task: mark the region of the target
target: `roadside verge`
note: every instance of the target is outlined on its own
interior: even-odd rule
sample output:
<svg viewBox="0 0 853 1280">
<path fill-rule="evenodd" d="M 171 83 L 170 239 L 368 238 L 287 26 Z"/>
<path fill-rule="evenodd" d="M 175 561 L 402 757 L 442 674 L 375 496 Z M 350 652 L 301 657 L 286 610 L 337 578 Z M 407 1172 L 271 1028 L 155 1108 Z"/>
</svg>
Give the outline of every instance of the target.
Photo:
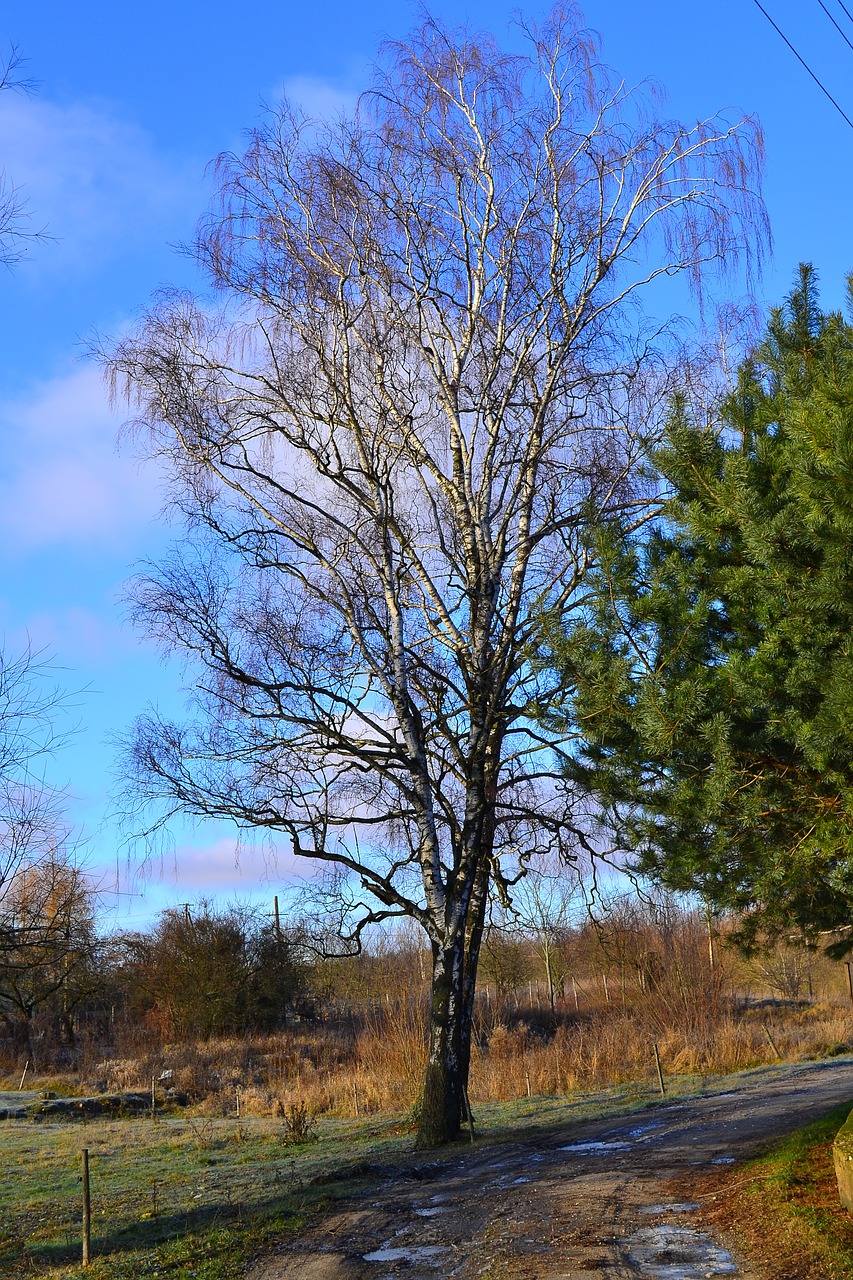
<svg viewBox="0 0 853 1280">
<path fill-rule="evenodd" d="M 853 1280 L 853 1217 L 839 1202 L 833 1159 L 833 1139 L 850 1112 L 851 1103 L 845 1103 L 772 1145 L 765 1153 L 729 1171 L 715 1172 L 690 1181 L 688 1187 L 678 1179 L 678 1193 L 699 1202 L 702 1222 L 733 1241 L 738 1249 L 767 1280 Z"/>
</svg>

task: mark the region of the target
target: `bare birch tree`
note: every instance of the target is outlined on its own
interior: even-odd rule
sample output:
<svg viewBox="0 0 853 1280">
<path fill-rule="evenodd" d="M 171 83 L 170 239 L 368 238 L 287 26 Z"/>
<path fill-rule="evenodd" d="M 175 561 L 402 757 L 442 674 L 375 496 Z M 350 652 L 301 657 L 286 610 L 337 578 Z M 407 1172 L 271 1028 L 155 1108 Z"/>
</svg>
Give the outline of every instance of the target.
<svg viewBox="0 0 853 1280">
<path fill-rule="evenodd" d="M 531 856 L 557 850 L 571 859 L 584 832 L 556 787 L 551 743 L 530 712 L 550 691 L 532 659 L 542 612 L 578 608 L 593 519 L 641 520 L 646 499 L 633 482 L 653 359 L 632 304 L 637 292 L 675 273 L 695 280 L 763 240 L 763 209 L 756 191 L 761 139 L 751 121 L 716 118 L 690 128 L 656 119 L 598 64 L 596 46 L 571 13 L 557 10 L 541 29 L 526 30 L 526 54 L 503 55 L 489 37 L 457 37 L 428 20 L 408 43 L 391 45 L 354 118 L 322 126 L 285 107 L 251 135 L 245 155 L 220 158 L 221 202 L 201 226 L 197 251 L 224 303 L 162 296 L 136 332 L 107 353 L 113 384 L 134 403 L 149 452 L 167 460 L 188 530 L 171 558 L 136 584 L 136 609 L 143 628 L 199 664 L 195 710 L 183 726 L 149 715 L 138 722 L 127 767 L 162 819 L 176 810 L 285 834 L 297 855 L 331 868 L 343 935 L 356 943 L 366 922 L 409 916 L 426 930 L 433 956 L 429 1051 L 418 1140 L 426 1146 L 454 1138 L 464 1114 L 477 964 L 489 892 L 508 894 Z"/>
</svg>

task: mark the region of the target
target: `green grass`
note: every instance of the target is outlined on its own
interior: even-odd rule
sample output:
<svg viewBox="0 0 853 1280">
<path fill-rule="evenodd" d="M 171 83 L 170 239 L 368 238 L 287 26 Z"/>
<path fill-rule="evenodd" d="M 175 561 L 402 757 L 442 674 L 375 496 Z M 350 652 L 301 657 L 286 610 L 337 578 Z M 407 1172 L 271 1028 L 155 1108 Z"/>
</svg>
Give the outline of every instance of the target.
<svg viewBox="0 0 853 1280">
<path fill-rule="evenodd" d="M 853 1280 L 853 1216 L 839 1204 L 832 1155 L 833 1139 L 847 1117 L 853 1102 L 836 1107 L 816 1121 L 794 1132 L 765 1154 L 736 1169 L 730 1176 L 731 1196 L 725 1183 L 710 1216 L 735 1233 L 748 1253 L 761 1262 L 772 1279 L 781 1280 Z"/>
<path fill-rule="evenodd" d="M 136 1116 L 132 1118 L 53 1122 L 5 1121 L 0 1129 L 0 1278 L 38 1275 L 105 1280 L 157 1276 L 178 1280 L 225 1280 L 242 1275 L 250 1258 L 303 1226 L 335 1197 L 350 1193 L 372 1177 L 364 1162 L 389 1167 L 457 1157 L 454 1151 L 432 1155 L 413 1151 L 413 1136 L 403 1116 L 318 1120 L 316 1140 L 295 1147 L 286 1142 L 282 1122 L 269 1119 L 214 1119 Z M 498 1141 L 610 1114 L 620 1114 L 648 1106 L 650 1097 L 624 1089 L 593 1094 L 529 1099 L 477 1107 L 479 1141 Z M 92 1206 L 92 1265 L 84 1271 L 80 1263 L 82 1214 L 79 1152 L 89 1148 Z M 349 1168 L 356 1177 L 337 1177 Z"/>
<path fill-rule="evenodd" d="M 401 1158 L 411 1142 L 394 1121 L 326 1123 L 319 1141 L 294 1146 L 287 1143 L 281 1123 L 273 1120 L 208 1120 L 168 1117 L 157 1121 L 137 1118 L 55 1123 L 5 1122 L 0 1157 L 0 1276 L 13 1277 L 43 1273 L 71 1277 L 84 1274 L 94 1280 L 166 1275 L 177 1280 L 238 1277 L 250 1256 L 301 1226 L 329 1200 L 332 1191 L 321 1181 L 337 1168 L 370 1159 Z M 89 1148 L 92 1207 L 92 1265 L 84 1272 L 80 1264 L 82 1212 L 80 1151 Z"/>
<path fill-rule="evenodd" d="M 353 1193 L 376 1175 L 361 1167 L 367 1162 L 388 1168 L 456 1158 L 458 1151 L 433 1156 L 413 1151 L 413 1136 L 401 1115 L 317 1120 L 317 1141 L 288 1145 L 282 1122 L 270 1119 L 206 1119 L 174 1115 L 152 1121 L 148 1116 L 90 1121 L 4 1121 L 0 1127 L 0 1278 L 40 1275 L 93 1280 L 131 1280 L 154 1275 L 176 1280 L 237 1280 L 252 1257 L 299 1230 L 336 1197 Z M 591 1118 L 635 1112 L 660 1103 L 651 1090 L 615 1089 L 593 1094 L 535 1098 L 476 1106 L 479 1141 L 503 1141 L 561 1130 Z M 80 1150 L 90 1149 L 93 1263 L 85 1272 L 81 1265 L 81 1221 Z M 685 1078 L 668 1082 L 671 1098 L 727 1088 L 731 1078 L 702 1082 Z M 354 1176 L 336 1177 L 349 1169 Z"/>
<path fill-rule="evenodd" d="M 226 1277 L 239 1274 L 238 1264 L 272 1232 L 282 1234 L 299 1225 L 311 1209 L 299 1186 L 299 1150 L 289 1151 L 271 1126 L 238 1126 L 233 1122 L 209 1122 L 204 1128 L 173 1120 L 156 1123 L 135 1119 L 63 1124 L 6 1123 L 3 1130 L 3 1175 L 0 1187 L 0 1275 L 15 1276 L 45 1271 L 73 1277 L 79 1270 L 82 1213 L 80 1177 L 80 1148 L 89 1147 L 92 1196 L 92 1245 L 96 1260 L 86 1274 L 94 1278 L 155 1275 L 181 1277 Z"/>
</svg>

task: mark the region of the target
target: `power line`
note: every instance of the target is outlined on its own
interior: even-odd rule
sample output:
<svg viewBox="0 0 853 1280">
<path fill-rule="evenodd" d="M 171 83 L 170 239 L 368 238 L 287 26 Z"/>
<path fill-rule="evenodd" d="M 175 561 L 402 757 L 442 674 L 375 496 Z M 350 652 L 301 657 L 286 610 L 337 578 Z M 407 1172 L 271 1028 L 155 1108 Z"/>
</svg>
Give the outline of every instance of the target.
<svg viewBox="0 0 853 1280">
<path fill-rule="evenodd" d="M 819 5 L 833 24 L 848 46 L 853 50 L 853 43 L 838 23 L 825 4 L 823 0 L 818 0 Z"/>
<path fill-rule="evenodd" d="M 846 15 L 851 22 L 853 22 L 853 14 L 848 10 L 846 6 L 843 2 L 843 0 L 838 0 L 839 5 Z"/>
<path fill-rule="evenodd" d="M 754 2 L 810 76 L 815 82 L 849 126 L 853 129 L 853 120 L 847 115 L 833 96 L 790 41 L 784 34 L 759 0 L 754 0 Z"/>
</svg>

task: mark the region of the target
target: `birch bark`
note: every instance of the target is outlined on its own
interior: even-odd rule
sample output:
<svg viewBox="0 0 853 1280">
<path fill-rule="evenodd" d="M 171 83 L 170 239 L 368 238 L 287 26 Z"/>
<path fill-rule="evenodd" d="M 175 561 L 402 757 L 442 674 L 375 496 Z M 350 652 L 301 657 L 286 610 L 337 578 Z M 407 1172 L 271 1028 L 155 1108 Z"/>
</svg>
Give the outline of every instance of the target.
<svg viewBox="0 0 853 1280">
<path fill-rule="evenodd" d="M 197 250 L 225 304 L 219 310 L 184 296 L 160 299 L 136 333 L 106 353 L 113 384 L 136 404 L 142 436 L 169 469 L 188 531 L 170 560 L 135 587 L 142 627 L 196 660 L 200 673 L 194 718 L 181 726 L 144 716 L 131 743 L 129 770 L 142 803 L 214 817 L 287 836 L 296 855 L 331 866 L 342 934 L 356 947 L 366 924 L 408 915 L 428 934 L 434 961 L 430 1042 L 420 1141 L 434 1144 L 456 1136 L 467 1079 L 478 956 L 491 884 L 509 888 L 539 852 L 576 858 L 583 825 L 555 784 L 554 739 L 531 713 L 554 693 L 534 658 L 543 615 L 582 609 L 592 521 L 642 522 L 650 505 L 634 466 L 667 385 L 667 366 L 627 308 L 633 294 L 672 274 L 696 279 L 761 242 L 764 213 L 755 189 L 761 139 L 751 122 L 718 118 L 692 128 L 651 119 L 601 66 L 594 43 L 563 10 L 528 34 L 527 54 L 503 55 L 490 38 L 456 37 L 429 19 L 407 44 L 392 46 L 355 118 L 322 128 L 285 108 L 253 134 L 245 155 L 220 159 L 221 202 L 201 226 Z"/>
</svg>

